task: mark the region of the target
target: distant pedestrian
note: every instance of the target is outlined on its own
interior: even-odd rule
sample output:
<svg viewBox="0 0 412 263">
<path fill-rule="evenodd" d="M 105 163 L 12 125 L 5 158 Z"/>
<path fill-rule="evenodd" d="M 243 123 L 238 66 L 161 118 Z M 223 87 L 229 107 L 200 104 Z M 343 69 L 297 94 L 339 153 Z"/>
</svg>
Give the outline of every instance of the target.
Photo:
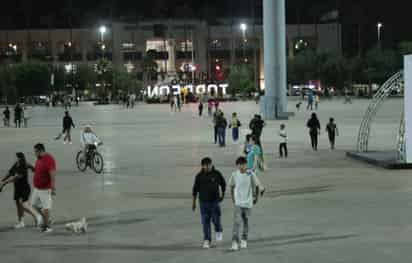
<svg viewBox="0 0 412 263">
<path fill-rule="evenodd" d="M 216 98 L 214 102 L 215 110 L 216 111 L 220 110 L 219 109 L 220 104 L 218 100 Z"/>
<path fill-rule="evenodd" d="M 197 206 L 197 199 L 199 198 L 200 209 L 203 228 L 203 248 L 207 249 L 210 248 L 212 239 L 211 232 L 211 223 L 214 224 L 216 235 L 216 241 L 219 242 L 223 241 L 223 230 L 221 222 L 221 211 L 220 204 L 224 199 L 226 188 L 226 182 L 222 174 L 213 167 L 212 160 L 208 157 L 201 160 L 201 171 L 196 175 L 192 191 L 193 197 L 192 210 L 195 211 Z"/>
<path fill-rule="evenodd" d="M 247 161 L 243 156 L 237 159 L 236 163 L 238 170 L 233 173 L 230 179 L 229 183 L 231 191 L 232 201 L 235 207 L 234 208 L 233 224 L 232 247 L 231 249 L 235 251 L 239 250 L 239 244 L 241 249 L 246 249 L 249 231 L 249 219 L 252 207 L 257 204 L 260 192 L 263 188 L 256 174 L 247 169 Z M 240 229 L 243 222 L 243 228 L 242 235 L 240 235 Z"/>
<path fill-rule="evenodd" d="M 180 96 L 179 95 L 175 96 L 177 97 L 176 103 L 176 107 L 179 112 L 181 112 L 181 106 L 182 102 Z"/>
<path fill-rule="evenodd" d="M 16 105 L 14 111 L 14 118 L 15 126 L 16 128 L 20 128 L 21 126 L 22 116 L 22 112 L 23 112 L 22 108 L 19 103 L 17 104 Z"/>
<path fill-rule="evenodd" d="M 287 147 L 288 137 L 285 124 L 281 124 L 280 127 L 279 136 L 280 140 L 279 149 L 279 157 L 282 158 L 285 156 L 285 158 L 288 158 L 288 149 Z"/>
<path fill-rule="evenodd" d="M 237 119 L 237 114 L 235 111 L 232 115 L 232 118 L 229 127 L 230 128 L 232 129 L 232 139 L 234 144 L 236 144 L 238 143 L 239 135 L 239 130 L 241 126 L 241 124 L 238 118 Z"/>
<path fill-rule="evenodd" d="M 326 129 L 328 136 L 331 148 L 333 151 L 335 148 L 335 140 L 336 136 L 339 136 L 339 134 L 337 126 L 334 121 L 334 118 L 330 118 L 329 121 L 329 122 L 326 127 Z"/>
<path fill-rule="evenodd" d="M 226 129 L 228 125 L 228 124 L 223 112 L 220 112 L 220 113 L 217 119 L 217 132 L 219 144 L 220 147 L 225 147 L 226 145 Z"/>
<path fill-rule="evenodd" d="M 201 118 L 203 111 L 203 106 L 204 108 L 203 103 L 200 99 L 199 102 L 198 109 L 199 115 Z"/>
<path fill-rule="evenodd" d="M 174 110 L 175 106 L 175 97 L 170 97 L 169 99 L 170 105 L 170 109 L 172 113 L 175 109 Z"/>
<path fill-rule="evenodd" d="M 75 126 L 74 122 L 68 111 L 65 111 L 65 115 L 63 118 L 63 123 L 62 121 L 63 127 L 62 133 L 58 135 L 55 139 L 58 140 L 64 135 L 64 144 L 69 143 L 71 144 L 72 143 L 71 136 L 71 129 L 76 127 Z"/>
<path fill-rule="evenodd" d="M 23 118 L 24 127 L 27 128 L 28 126 L 28 122 L 31 117 L 30 113 L 30 109 L 26 106 L 23 106 L 22 116 Z"/>
<path fill-rule="evenodd" d="M 312 149 L 315 151 L 319 150 L 318 149 L 318 137 L 320 133 L 321 128 L 320 123 L 317 117 L 316 113 L 312 113 L 312 115 L 308 122 L 307 123 L 307 127 L 309 128 L 309 132 L 311 141 Z"/>
<path fill-rule="evenodd" d="M 220 111 L 217 111 L 213 113 L 213 119 L 212 123 L 213 121 L 214 135 L 214 143 L 217 144 L 218 140 L 218 128 L 217 124 L 218 118 L 220 114 Z"/>
<path fill-rule="evenodd" d="M 213 101 L 214 100 L 210 99 L 208 101 L 208 116 L 211 117 L 212 117 Z"/>
<path fill-rule="evenodd" d="M 319 105 L 320 101 L 320 96 L 321 95 L 317 94 L 315 96 L 315 110 L 318 110 Z"/>
<path fill-rule="evenodd" d="M 307 110 L 313 110 L 314 96 L 313 91 L 311 90 L 308 91 L 307 106 Z"/>
<path fill-rule="evenodd" d="M 4 127 L 10 127 L 10 110 L 8 106 L 7 106 L 3 112 L 3 115 Z"/>
</svg>

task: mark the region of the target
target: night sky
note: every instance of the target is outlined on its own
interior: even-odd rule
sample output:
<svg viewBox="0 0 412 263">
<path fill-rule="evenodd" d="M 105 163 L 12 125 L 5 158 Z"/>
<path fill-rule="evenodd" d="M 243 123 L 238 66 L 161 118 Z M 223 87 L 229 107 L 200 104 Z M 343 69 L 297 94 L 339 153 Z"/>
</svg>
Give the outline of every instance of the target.
<svg viewBox="0 0 412 263">
<path fill-rule="evenodd" d="M 136 21 L 142 18 L 169 18 L 186 16 L 198 18 L 207 16 L 209 18 L 226 16 L 243 17 L 252 17 L 252 7 L 255 3 L 256 17 L 262 17 L 262 0 L 123 0 L 19 0 L 14 1 L 2 1 L 0 12 L 0 28 L 5 29 L 32 27 L 33 28 L 60 27 L 68 27 L 71 23 L 74 27 L 85 25 L 94 25 L 110 20 L 111 16 L 115 20 Z M 411 24 L 407 18 L 411 17 L 412 9 L 412 1 L 405 0 L 380 1 L 376 0 L 287 0 L 287 23 L 314 23 L 321 14 L 338 7 L 340 11 L 340 21 L 343 25 L 343 39 L 345 52 L 352 52 L 357 46 L 360 28 L 363 48 L 368 48 L 376 42 L 376 23 L 381 20 L 384 24 L 382 35 L 384 47 L 395 47 L 400 41 L 412 41 L 412 35 Z"/>
</svg>

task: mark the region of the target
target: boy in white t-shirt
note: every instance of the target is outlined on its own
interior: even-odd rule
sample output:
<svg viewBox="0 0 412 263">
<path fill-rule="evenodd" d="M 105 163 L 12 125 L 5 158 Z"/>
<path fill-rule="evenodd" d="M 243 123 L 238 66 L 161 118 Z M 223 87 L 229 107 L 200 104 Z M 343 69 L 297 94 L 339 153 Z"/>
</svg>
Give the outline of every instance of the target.
<svg viewBox="0 0 412 263">
<path fill-rule="evenodd" d="M 280 126 L 280 130 L 278 135 L 279 135 L 280 140 L 279 147 L 279 157 L 282 158 L 283 158 L 284 155 L 286 159 L 288 156 L 288 151 L 287 144 L 288 138 L 286 130 L 286 128 L 285 124 L 281 124 Z"/>
<path fill-rule="evenodd" d="M 252 207 L 258 202 L 258 197 L 260 192 L 259 189 L 263 189 L 261 183 L 254 172 L 247 169 L 247 160 L 243 157 L 239 157 L 236 162 L 238 170 L 233 173 L 230 179 L 229 183 L 231 190 L 232 200 L 235 206 L 234 211 L 234 218 L 232 244 L 232 250 L 236 251 L 240 248 L 247 248 L 247 243 L 249 228 L 249 219 Z M 243 221 L 243 232 L 240 240 L 240 228 Z"/>
</svg>

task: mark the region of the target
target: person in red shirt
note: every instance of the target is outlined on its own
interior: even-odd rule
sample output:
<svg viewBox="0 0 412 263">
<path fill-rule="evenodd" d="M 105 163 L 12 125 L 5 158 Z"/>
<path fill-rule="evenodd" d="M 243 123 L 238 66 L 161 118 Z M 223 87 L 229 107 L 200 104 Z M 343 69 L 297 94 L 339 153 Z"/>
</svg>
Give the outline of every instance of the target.
<svg viewBox="0 0 412 263">
<path fill-rule="evenodd" d="M 32 206 L 39 211 L 43 218 L 42 232 L 52 232 L 49 223 L 50 218 L 50 214 L 52 207 L 52 198 L 56 193 L 55 184 L 56 168 L 56 164 L 54 158 L 48 153 L 47 153 L 44 145 L 39 143 L 34 146 L 34 152 L 37 158 L 37 160 L 34 168 L 34 172 L 33 183 L 34 189 L 32 197 Z"/>
</svg>

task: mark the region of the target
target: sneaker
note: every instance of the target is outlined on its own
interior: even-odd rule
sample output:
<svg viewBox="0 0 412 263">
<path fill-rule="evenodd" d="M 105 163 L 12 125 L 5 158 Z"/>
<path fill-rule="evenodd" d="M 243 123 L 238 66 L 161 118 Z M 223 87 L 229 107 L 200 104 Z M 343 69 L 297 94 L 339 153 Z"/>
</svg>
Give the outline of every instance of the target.
<svg viewBox="0 0 412 263">
<path fill-rule="evenodd" d="M 203 244 L 203 248 L 205 249 L 209 249 L 210 247 L 210 241 L 206 240 L 205 240 Z"/>
<path fill-rule="evenodd" d="M 238 242 L 234 241 L 233 240 L 231 250 L 234 251 L 238 251 L 239 250 L 239 246 Z"/>
<path fill-rule="evenodd" d="M 14 228 L 16 229 L 20 229 L 25 227 L 25 225 L 23 221 L 21 221 L 15 225 Z"/>
<path fill-rule="evenodd" d="M 44 226 L 44 228 L 43 226 L 41 232 L 44 233 L 49 233 L 53 232 L 53 229 L 48 226 Z"/>
<path fill-rule="evenodd" d="M 221 232 L 217 232 L 216 235 L 216 241 L 218 242 L 222 242 L 223 240 L 223 233 Z"/>
<path fill-rule="evenodd" d="M 240 248 L 242 249 L 246 249 L 247 247 L 247 241 L 245 240 L 241 240 L 240 244 Z"/>
</svg>

